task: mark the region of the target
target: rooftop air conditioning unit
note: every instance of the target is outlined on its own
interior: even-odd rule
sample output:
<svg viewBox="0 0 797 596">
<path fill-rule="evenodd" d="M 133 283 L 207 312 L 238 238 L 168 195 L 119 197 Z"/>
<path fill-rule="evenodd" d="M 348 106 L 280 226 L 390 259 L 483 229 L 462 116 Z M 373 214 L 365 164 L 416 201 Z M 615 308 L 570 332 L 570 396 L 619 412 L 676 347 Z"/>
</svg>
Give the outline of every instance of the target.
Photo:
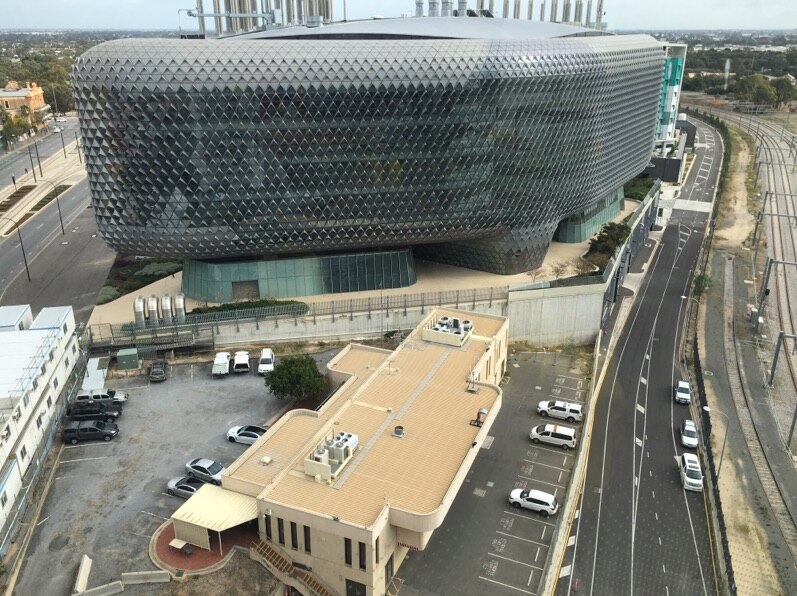
<svg viewBox="0 0 797 596">
<path fill-rule="evenodd" d="M 471 321 L 469 320 L 463 320 L 461 323 L 462 328 L 464 331 L 468 331 L 472 329 L 473 325 Z"/>
<path fill-rule="evenodd" d="M 450 322 L 450 318 L 447 316 L 442 316 L 438 321 L 438 325 L 444 326 L 448 326 Z"/>
<path fill-rule="evenodd" d="M 328 464 L 329 456 L 328 452 L 324 448 L 320 448 L 315 451 L 313 458 L 315 461 L 324 464 Z"/>
<path fill-rule="evenodd" d="M 4 440 L 9 438 L 11 434 L 11 431 L 9 427 L 7 427 L 1 432 L 0 437 Z"/>
<path fill-rule="evenodd" d="M 17 408 L 13 415 L 14 420 L 17 421 L 21 418 L 21 412 L 19 408 Z"/>
</svg>

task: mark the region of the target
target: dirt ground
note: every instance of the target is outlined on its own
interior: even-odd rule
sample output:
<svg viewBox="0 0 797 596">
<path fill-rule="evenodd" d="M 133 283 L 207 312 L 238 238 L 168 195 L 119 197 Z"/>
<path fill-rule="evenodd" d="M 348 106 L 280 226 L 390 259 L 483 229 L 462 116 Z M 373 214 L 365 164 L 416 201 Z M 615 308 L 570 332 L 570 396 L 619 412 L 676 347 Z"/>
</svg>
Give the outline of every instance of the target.
<svg viewBox="0 0 797 596">
<path fill-rule="evenodd" d="M 746 480 L 737 476 L 733 465 L 727 462 L 722 468 L 719 486 L 730 552 L 739 594 L 782 594 L 776 570 L 769 555 L 769 548 L 763 531 L 757 524 L 752 508 L 761 504 L 748 503 L 741 487 Z M 739 251 L 752 234 L 755 221 L 749 210 L 746 180 L 751 168 L 751 156 L 748 146 L 735 129 L 731 128 L 731 134 L 734 140 L 733 155 L 729 169 L 730 177 L 726 185 L 718 215 L 713 249 Z M 712 433 L 712 448 L 715 458 L 719 457 L 722 439 L 726 432 L 724 420 L 719 416 L 711 421 L 716 427 L 716 431 Z M 710 408 L 718 408 L 709 382 L 706 386 Z M 699 333 L 705 339 L 703 316 L 701 317 Z M 746 579 L 756 577 L 755 585 L 747 585 Z"/>
<path fill-rule="evenodd" d="M 223 569 L 211 574 L 190 578 L 182 582 L 172 582 L 164 585 L 155 593 L 159 596 L 192 596 L 199 593 L 205 596 L 212 596 L 221 595 L 228 596 L 260 594 L 267 595 L 272 594 L 278 584 L 278 580 L 261 565 L 242 553 L 237 552 Z"/>
</svg>

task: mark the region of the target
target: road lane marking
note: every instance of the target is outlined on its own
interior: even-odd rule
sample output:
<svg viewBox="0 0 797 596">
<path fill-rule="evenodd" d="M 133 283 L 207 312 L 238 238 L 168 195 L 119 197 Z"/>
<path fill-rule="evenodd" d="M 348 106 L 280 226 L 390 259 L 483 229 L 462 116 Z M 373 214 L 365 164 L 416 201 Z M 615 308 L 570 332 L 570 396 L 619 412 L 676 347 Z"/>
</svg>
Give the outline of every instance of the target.
<svg viewBox="0 0 797 596">
<path fill-rule="evenodd" d="M 45 523 L 50 517 L 51 516 L 47 516 L 38 523 L 37 522 L 36 527 L 38 527 Z"/>
<path fill-rule="evenodd" d="M 575 545 L 575 535 L 571 535 L 568 539 L 567 544 L 568 547 L 573 545 L 574 543 Z"/>
<path fill-rule="evenodd" d="M 647 381 L 645 377 L 640 377 L 640 383 L 643 385 L 647 385 Z"/>
<path fill-rule="evenodd" d="M 105 447 L 110 447 L 110 442 L 102 441 L 104 442 L 99 442 L 81 443 L 74 445 L 69 445 L 64 447 L 64 449 L 72 449 L 86 447 L 94 447 L 98 446 Z"/>
<path fill-rule="evenodd" d="M 642 447 L 643 443 L 641 439 L 637 437 L 635 437 L 635 442 L 637 446 Z"/>
<path fill-rule="evenodd" d="M 559 576 L 560 579 L 569 576 L 571 572 L 571 565 L 562 566 Z"/>
<path fill-rule="evenodd" d="M 645 412 L 645 407 L 638 403 L 637 402 L 636 408 L 639 412 L 644 414 Z"/>
<path fill-rule="evenodd" d="M 539 555 L 541 551 L 541 547 L 537 547 L 534 559 L 534 562 L 537 562 Z"/>
<path fill-rule="evenodd" d="M 531 568 L 527 582 L 527 587 L 529 587 L 535 570 Z"/>
<path fill-rule="evenodd" d="M 540 537 L 540 540 L 544 540 L 545 539 L 545 535 L 547 530 L 547 527 L 544 526 L 542 530 L 542 533 Z"/>
<path fill-rule="evenodd" d="M 501 585 L 508 588 L 534 596 L 536 596 L 536 593 L 520 588 L 491 579 L 483 576 L 479 576 L 480 579 L 496 584 Z"/>
</svg>

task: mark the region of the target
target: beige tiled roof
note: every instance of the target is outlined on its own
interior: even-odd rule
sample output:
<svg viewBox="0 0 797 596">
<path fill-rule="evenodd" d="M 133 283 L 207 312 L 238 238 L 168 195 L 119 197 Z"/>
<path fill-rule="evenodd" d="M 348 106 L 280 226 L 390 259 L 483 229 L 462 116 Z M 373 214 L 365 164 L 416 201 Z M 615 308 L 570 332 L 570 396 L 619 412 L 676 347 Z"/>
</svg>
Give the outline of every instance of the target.
<svg viewBox="0 0 797 596">
<path fill-rule="evenodd" d="M 482 385 L 478 393 L 467 392 L 469 375 L 489 344 L 480 337 L 497 335 L 505 318 L 441 310 L 438 315 L 447 314 L 470 319 L 474 324 L 474 335 L 460 348 L 421 340 L 418 329 L 393 353 L 352 345 L 330 364 L 333 370 L 351 372 L 356 377 L 327 404 L 320 414 L 306 412 L 279 423 L 230 467 L 230 475 L 265 487 L 261 497 L 273 502 L 316 512 L 363 526 L 372 526 L 385 504 L 412 512 L 427 513 L 437 510 L 480 429 L 469 424 L 481 407 L 491 408 L 501 394 L 499 390 Z M 304 460 L 322 439 L 342 431 L 359 435 L 359 448 L 332 485 L 318 482 L 304 473 Z M 391 436 L 396 425 L 404 426 L 406 435 L 402 439 Z M 259 463 L 264 454 L 274 459 L 267 467 Z"/>
</svg>

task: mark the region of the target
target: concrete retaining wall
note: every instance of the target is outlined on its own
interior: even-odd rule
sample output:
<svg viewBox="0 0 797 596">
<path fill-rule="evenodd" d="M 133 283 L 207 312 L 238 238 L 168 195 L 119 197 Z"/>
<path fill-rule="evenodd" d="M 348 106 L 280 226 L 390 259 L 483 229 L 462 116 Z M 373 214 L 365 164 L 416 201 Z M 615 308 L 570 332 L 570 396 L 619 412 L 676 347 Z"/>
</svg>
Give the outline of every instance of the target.
<svg viewBox="0 0 797 596">
<path fill-rule="evenodd" d="M 163 570 L 153 571 L 131 572 L 121 574 L 121 580 L 124 585 L 151 583 L 166 583 L 170 581 L 170 572 Z"/>
<path fill-rule="evenodd" d="M 100 586 L 96 587 L 81 593 L 84 596 L 105 596 L 119 593 L 124 591 L 124 586 L 121 581 L 116 581 Z"/>
<path fill-rule="evenodd" d="M 76 594 L 82 593 L 86 591 L 89 576 L 92 565 L 92 559 L 85 554 L 83 554 L 80 561 L 76 578 L 73 588 L 73 592 Z"/>
</svg>

